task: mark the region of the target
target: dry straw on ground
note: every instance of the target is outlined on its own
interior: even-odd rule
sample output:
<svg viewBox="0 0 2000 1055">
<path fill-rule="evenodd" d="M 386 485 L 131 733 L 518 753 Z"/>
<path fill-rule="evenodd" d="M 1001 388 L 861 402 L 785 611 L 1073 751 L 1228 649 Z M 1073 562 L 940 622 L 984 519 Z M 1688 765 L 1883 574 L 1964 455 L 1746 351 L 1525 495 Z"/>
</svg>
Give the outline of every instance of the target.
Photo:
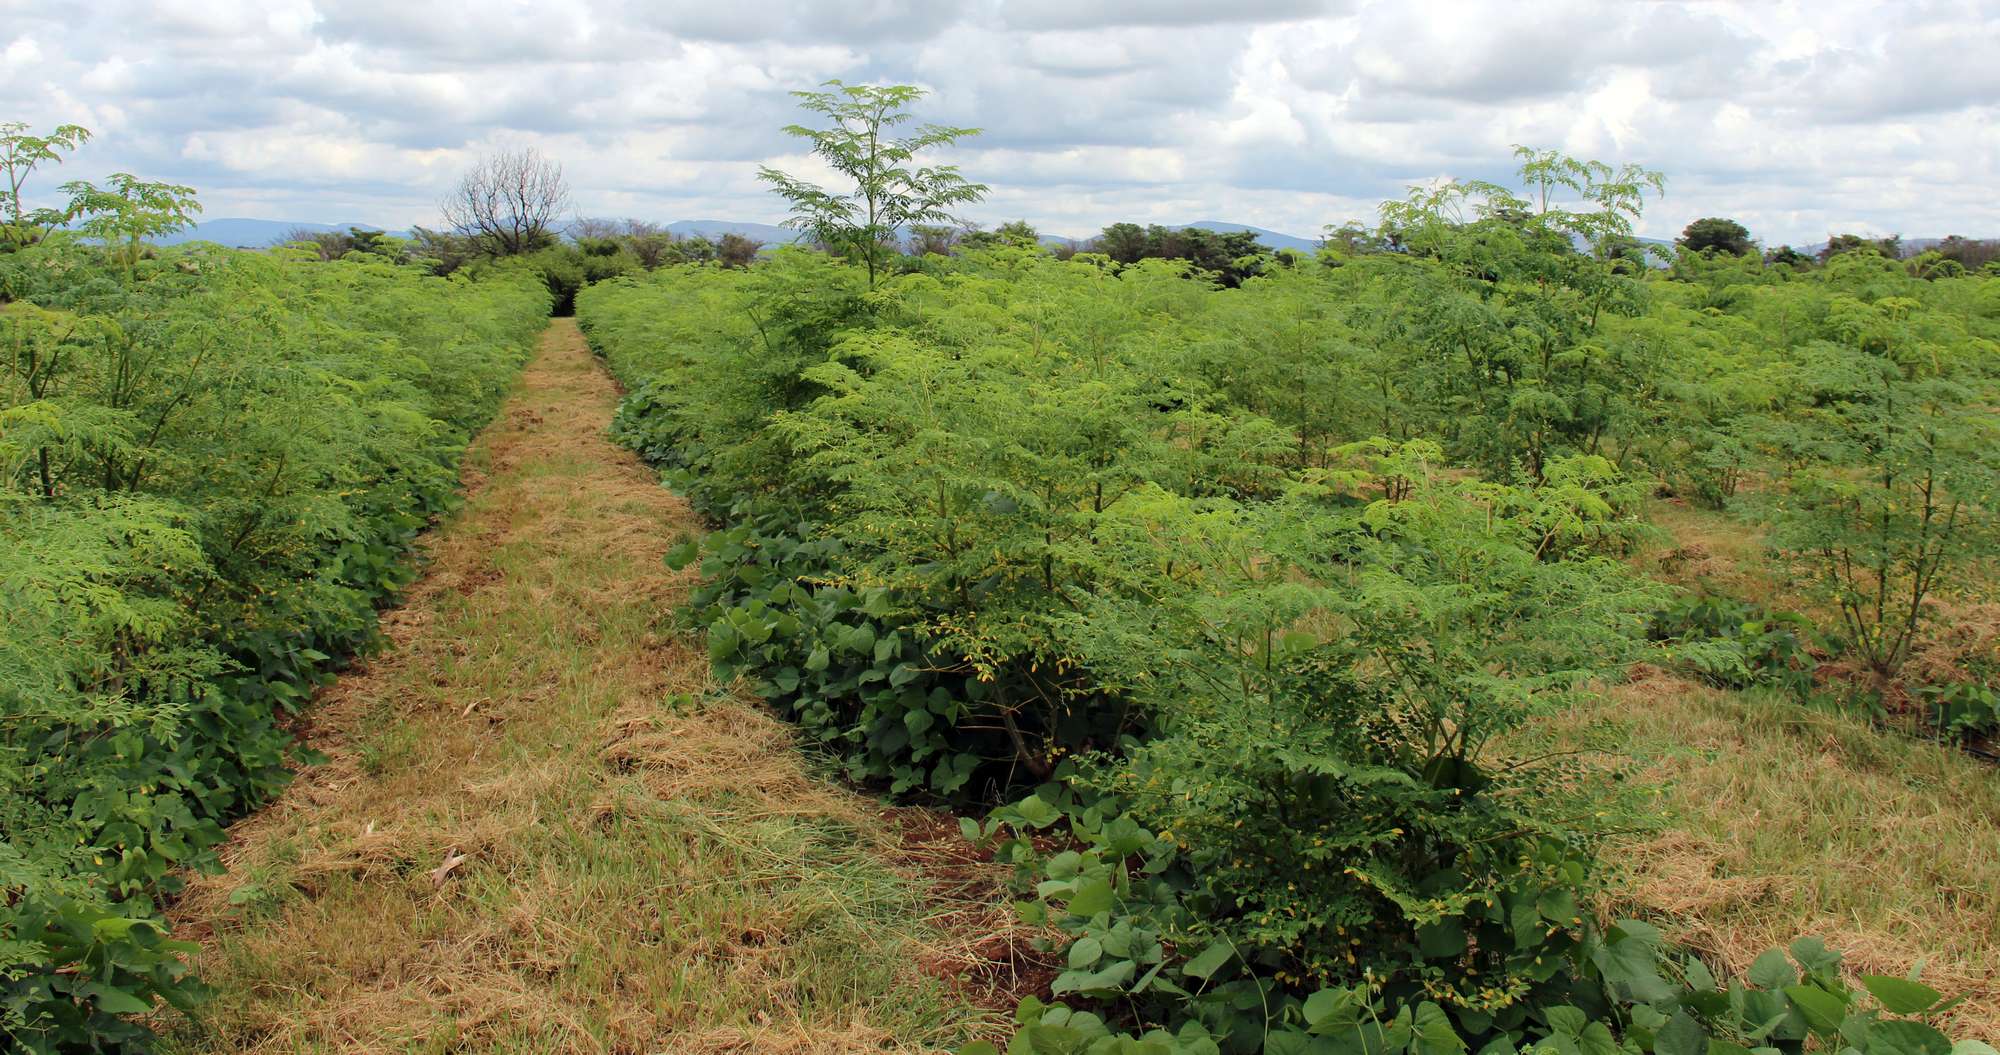
<svg viewBox="0 0 2000 1055">
<path fill-rule="evenodd" d="M 993 990 L 1028 939 L 1010 919 L 992 865 L 966 859 L 932 870 L 890 814 L 810 773 L 783 725 L 710 685 L 705 654 L 671 620 L 691 574 L 666 571 L 661 555 L 693 525 L 689 513 L 640 463 L 604 439 L 616 392 L 570 322 L 557 321 L 502 415 L 474 447 L 468 506 L 428 539 L 429 571 L 385 623 L 392 647 L 340 679 L 310 711 L 308 741 L 325 754 L 277 803 L 233 830 L 225 875 L 198 879 L 175 909 L 177 930 L 204 943 L 199 969 L 220 995 L 194 1022 L 164 1022 L 172 1051 L 860 1052 L 934 1050 L 991 1027 L 1008 995 Z"/>
<path fill-rule="evenodd" d="M 1990 767 L 1955 751 L 1872 726 L 1863 719 L 1808 707 L 1775 693 L 1725 693 L 1643 665 L 1631 681 L 1548 723 L 1542 731 L 1570 744 L 1599 748 L 1608 764 L 1635 766 L 1631 787 L 1652 789 L 1655 799 L 1641 807 L 1653 823 L 1609 846 L 1604 857 L 1617 869 L 1609 911 L 1652 917 L 1719 967 L 1740 972 L 1762 951 L 1814 934 L 1844 953 L 1853 972 L 1902 975 L 1921 964 L 1924 981 L 1967 999 L 1949 1018 L 1955 1036 L 2000 1037 L 2000 821 L 2000 780 Z"/>
</svg>

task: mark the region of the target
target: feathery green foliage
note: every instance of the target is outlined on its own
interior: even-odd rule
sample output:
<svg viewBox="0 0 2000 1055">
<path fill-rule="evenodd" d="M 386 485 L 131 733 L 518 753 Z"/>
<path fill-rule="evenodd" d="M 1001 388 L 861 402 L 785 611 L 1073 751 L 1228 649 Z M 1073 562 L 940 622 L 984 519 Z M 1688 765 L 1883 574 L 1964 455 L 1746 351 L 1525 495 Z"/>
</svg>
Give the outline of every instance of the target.
<svg viewBox="0 0 2000 1055">
<path fill-rule="evenodd" d="M 375 643 L 375 607 L 411 581 L 406 551 L 417 530 L 452 501 L 456 461 L 472 430 L 491 414 L 548 308 L 541 285 L 518 274 L 476 283 L 435 278 L 377 257 L 322 264 L 293 251 L 258 254 L 199 248 L 155 253 L 142 245 L 155 220 L 188 208 L 179 191 L 120 184 L 129 209 L 103 208 L 105 247 L 48 243 L 0 257 L 0 535 L 0 595 L 10 616 L 0 644 L 0 957 L 0 1031 L 18 1051 L 69 1051 L 143 1040 L 143 1030 L 118 1016 L 198 997 L 156 912 L 185 870 L 214 868 L 224 823 L 283 787 L 294 747 L 284 724 L 337 661 Z"/>
<path fill-rule="evenodd" d="M 1909 439 L 1896 502 L 1950 449 L 1954 476 L 1935 510 L 1908 513 L 1897 566 L 1932 583 L 1982 550 L 1973 526 L 1991 505 L 1970 439 L 1996 392 L 1994 300 L 1984 280 L 1915 275 L 1858 253 L 1809 272 L 1687 252 L 1658 272 L 1620 256 L 1657 174 L 1523 150 L 1520 192 L 1487 184 L 1438 184 L 1383 207 L 1382 252 L 1330 252 L 1223 287 L 1183 262 L 1052 256 L 1028 245 L 973 248 L 893 277 L 794 248 L 742 274 L 692 266 L 596 285 L 578 298 L 584 329 L 632 389 L 617 430 L 724 528 L 672 558 L 703 563 L 705 582 L 688 608 L 721 675 L 743 677 L 866 780 L 1003 806 L 969 834 L 993 842 L 1037 893 L 1029 911 L 1069 933 L 1068 966 L 1055 987 L 1130 1026 L 1179 1029 L 1144 1042 L 1081 1012 L 1025 1006 L 1014 1050 L 1468 1050 L 1798 1050 L 1833 1034 L 1861 1052 L 1949 1044 L 1923 1021 L 1939 1002 L 1855 997 L 1810 942 L 1794 950 L 1813 988 L 1769 969 L 1724 985 L 1641 922 L 1590 919 L 1596 823 L 1577 770 L 1500 752 L 1507 733 L 1620 670 L 1655 638 L 1721 677 L 1813 683 L 1811 654 L 1787 618 L 1731 638 L 1715 613 L 1687 612 L 1617 559 L 1649 536 L 1639 513 L 1649 488 L 1758 514 L 1739 489 L 1787 495 L 1785 516 L 1876 523 L 1811 503 L 1817 480 L 1865 481 L 1882 430 L 1827 396 L 1871 401 Z M 1896 414 L 1846 363 L 1895 344 L 1919 358 L 1936 428 Z M 1867 619 L 1824 637 L 1834 648 L 1871 649 Z"/>
<path fill-rule="evenodd" d="M 24 188 L 37 167 L 47 164 L 61 164 L 64 153 L 72 153 L 91 138 L 89 130 L 77 125 L 63 124 L 46 135 L 32 135 L 24 122 L 0 122 L 0 185 L 0 211 L 6 221 L 0 227 L 0 245 L 10 250 L 35 244 L 68 219 L 62 210 L 47 208 L 28 210 L 23 201 Z"/>
<path fill-rule="evenodd" d="M 926 92 L 908 85 L 849 85 L 833 79 L 820 91 L 793 91 L 802 108 L 825 119 L 829 127 L 786 126 L 784 132 L 807 141 L 816 157 L 853 183 L 852 189 L 829 189 L 767 166 L 761 168 L 758 176 L 791 204 L 792 218 L 786 222 L 829 250 L 862 263 L 872 287 L 888 261 L 894 257 L 904 230 L 914 225 L 955 222 L 950 208 L 979 201 L 987 187 L 966 180 L 954 165 L 918 165 L 918 155 L 978 133 L 978 129 L 923 124 L 909 136 L 893 137 L 892 130 L 912 119 L 909 110 Z"/>
</svg>

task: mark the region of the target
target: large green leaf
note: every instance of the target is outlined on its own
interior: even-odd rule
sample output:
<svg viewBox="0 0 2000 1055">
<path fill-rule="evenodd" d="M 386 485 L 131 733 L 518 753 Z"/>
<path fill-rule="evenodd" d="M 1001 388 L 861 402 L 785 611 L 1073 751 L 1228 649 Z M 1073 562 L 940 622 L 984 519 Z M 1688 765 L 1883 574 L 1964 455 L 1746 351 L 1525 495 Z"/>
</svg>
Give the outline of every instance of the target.
<svg viewBox="0 0 2000 1055">
<path fill-rule="evenodd" d="M 1653 1050 L 1654 1055 L 1705 1055 L 1708 1045 L 1708 1035 L 1696 1019 L 1683 1010 L 1677 1010 L 1655 1036 Z"/>
<path fill-rule="evenodd" d="M 1891 976 L 1865 975 L 1859 978 L 1865 988 L 1890 1012 L 1899 1015 L 1914 1015 L 1927 1011 L 1943 1000 L 1940 992 L 1913 980 Z"/>
<path fill-rule="evenodd" d="M 1230 960 L 1234 953 L 1233 947 L 1227 942 L 1217 941 L 1181 966 L 1180 970 L 1183 975 L 1203 980 L 1209 980 L 1214 973 Z"/>
<path fill-rule="evenodd" d="M 1954 1045 L 1943 1033 L 1925 1023 L 1907 1020 L 1894 1020 L 1874 1023 L 1867 1030 L 1867 1055 L 1952 1055 Z"/>
<path fill-rule="evenodd" d="M 1068 902 L 1067 909 L 1072 915 L 1088 918 L 1111 909 L 1114 903 L 1114 891 L 1109 880 L 1102 877 L 1091 877 L 1079 882 L 1075 893 Z"/>
<path fill-rule="evenodd" d="M 1849 1011 L 1848 1003 L 1838 997 L 1812 985 L 1795 985 L 1786 988 L 1783 993 L 1803 1015 L 1813 1032 L 1826 1036 L 1833 1036 L 1838 1032 Z"/>
<path fill-rule="evenodd" d="M 94 998 L 98 1007 L 104 1011 L 114 1014 L 145 1014 L 152 1010 L 152 1003 L 113 986 L 90 983 L 78 988 L 79 994 Z"/>
<path fill-rule="evenodd" d="M 1131 960 L 1116 960 L 1095 971 L 1064 971 L 1052 984 L 1052 992 L 1059 994 L 1070 992 L 1086 993 L 1119 990 L 1132 980 L 1136 972 L 1136 966 Z"/>
<path fill-rule="evenodd" d="M 1769 990 L 1781 990 L 1798 982 L 1798 976 L 1789 958 L 1780 950 L 1770 949 L 1759 955 L 1753 962 L 1746 975 L 1746 980 L 1752 985 Z"/>
<path fill-rule="evenodd" d="M 1606 983 L 1635 1001 L 1646 1002 L 1670 1000 L 1679 995 L 1681 990 L 1666 981 L 1660 972 L 1660 953 L 1654 938 L 1658 933 L 1655 929 L 1635 921 L 1622 921 L 1612 928 L 1592 952 L 1592 961 L 1602 974 Z"/>
<path fill-rule="evenodd" d="M 1038 795 L 1032 795 L 1014 805 L 1013 809 L 1026 823 L 1036 828 L 1046 828 L 1061 818 L 1061 812 Z"/>
<path fill-rule="evenodd" d="M 1447 919 L 1417 928 L 1416 934 L 1419 950 L 1425 957 L 1432 959 L 1450 958 L 1461 954 L 1467 949 L 1467 936 L 1462 922 L 1455 919 Z"/>
</svg>

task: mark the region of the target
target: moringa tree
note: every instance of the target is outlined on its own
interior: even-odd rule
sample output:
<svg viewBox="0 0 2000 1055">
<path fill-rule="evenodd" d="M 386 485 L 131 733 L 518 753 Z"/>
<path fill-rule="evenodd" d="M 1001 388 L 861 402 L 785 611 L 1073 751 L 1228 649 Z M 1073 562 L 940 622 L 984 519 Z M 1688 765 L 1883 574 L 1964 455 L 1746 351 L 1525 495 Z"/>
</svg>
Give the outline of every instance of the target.
<svg viewBox="0 0 2000 1055">
<path fill-rule="evenodd" d="M 1912 297 L 1884 296 L 1871 303 L 1851 297 L 1836 298 L 1829 318 L 1841 339 L 1816 342 L 1812 358 L 1788 380 L 1812 396 L 1768 434 L 1781 491 L 1767 497 L 1771 507 L 1770 547 L 1800 573 L 1798 578 L 1838 611 L 1849 651 L 1884 685 L 1895 679 L 1938 615 L 1929 599 L 1980 581 L 2000 543 L 2000 425 L 1974 359 L 1928 337 L 1914 316 L 1921 303 Z M 1835 281 L 1857 282 L 1900 277 L 1901 266 L 1866 254 L 1836 258 Z"/>
<path fill-rule="evenodd" d="M 61 125 L 47 135 L 31 135 L 25 122 L 0 122 L 0 185 L 0 227 L 0 243 L 16 248 L 36 244 L 52 229 L 71 218 L 61 210 L 48 208 L 27 210 L 22 199 L 23 188 L 35 168 L 42 163 L 61 164 L 63 153 L 71 153 L 90 139 L 91 133 L 83 127 L 72 124 Z"/>
<path fill-rule="evenodd" d="M 145 251 L 145 241 L 192 227 L 202 209 L 192 187 L 159 181 L 144 181 L 129 173 L 115 173 L 106 179 L 104 187 L 84 179 L 63 184 L 62 188 L 71 198 L 63 219 L 78 221 L 75 230 L 86 238 L 99 240 L 124 268 L 128 277 Z"/>
<path fill-rule="evenodd" d="M 483 242 L 497 255 L 516 255 L 544 247 L 554 240 L 553 224 L 568 206 L 569 192 L 561 165 L 532 147 L 506 148 L 482 158 L 461 180 L 455 192 L 441 203 L 445 221 L 456 233 Z"/>
<path fill-rule="evenodd" d="M 811 152 L 853 183 L 852 190 L 831 190 L 765 165 L 758 176 L 792 204 L 786 225 L 866 268 L 871 287 L 897 250 L 902 229 L 915 224 L 955 223 L 950 208 L 980 200 L 988 187 L 968 181 L 954 165 L 917 165 L 918 153 L 976 134 L 978 129 L 925 124 L 906 137 L 891 138 L 893 128 L 910 120 L 909 106 L 927 94 L 918 87 L 851 85 L 833 79 L 822 86 L 830 90 L 792 92 L 804 109 L 827 118 L 829 127 L 816 129 L 794 124 L 783 130 L 811 143 Z"/>
</svg>

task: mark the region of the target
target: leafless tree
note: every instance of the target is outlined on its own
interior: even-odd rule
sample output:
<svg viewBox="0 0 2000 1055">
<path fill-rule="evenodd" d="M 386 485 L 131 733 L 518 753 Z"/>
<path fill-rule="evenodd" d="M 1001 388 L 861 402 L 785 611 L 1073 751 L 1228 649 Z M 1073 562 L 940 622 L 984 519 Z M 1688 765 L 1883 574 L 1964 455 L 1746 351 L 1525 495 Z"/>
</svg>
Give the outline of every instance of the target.
<svg viewBox="0 0 2000 1055">
<path fill-rule="evenodd" d="M 663 226 L 636 219 L 627 219 L 627 246 L 639 259 L 643 267 L 650 270 L 661 266 L 669 257 L 676 237 Z"/>
<path fill-rule="evenodd" d="M 499 255 L 519 254 L 543 247 L 553 241 L 552 223 L 568 205 L 569 193 L 560 164 L 545 157 L 533 147 L 506 148 L 484 157 L 464 175 L 457 190 L 441 204 L 445 220 L 457 233 L 484 241 Z"/>
<path fill-rule="evenodd" d="M 960 231 L 952 226 L 920 224 L 909 227 L 908 251 L 915 256 L 931 255 L 948 256 L 959 239 Z"/>
<path fill-rule="evenodd" d="M 623 237 L 629 233 L 628 226 L 632 221 L 628 221 L 601 217 L 589 217 L 579 215 L 569 222 L 566 232 L 571 238 L 579 240 L 592 239 L 614 239 Z"/>
</svg>

